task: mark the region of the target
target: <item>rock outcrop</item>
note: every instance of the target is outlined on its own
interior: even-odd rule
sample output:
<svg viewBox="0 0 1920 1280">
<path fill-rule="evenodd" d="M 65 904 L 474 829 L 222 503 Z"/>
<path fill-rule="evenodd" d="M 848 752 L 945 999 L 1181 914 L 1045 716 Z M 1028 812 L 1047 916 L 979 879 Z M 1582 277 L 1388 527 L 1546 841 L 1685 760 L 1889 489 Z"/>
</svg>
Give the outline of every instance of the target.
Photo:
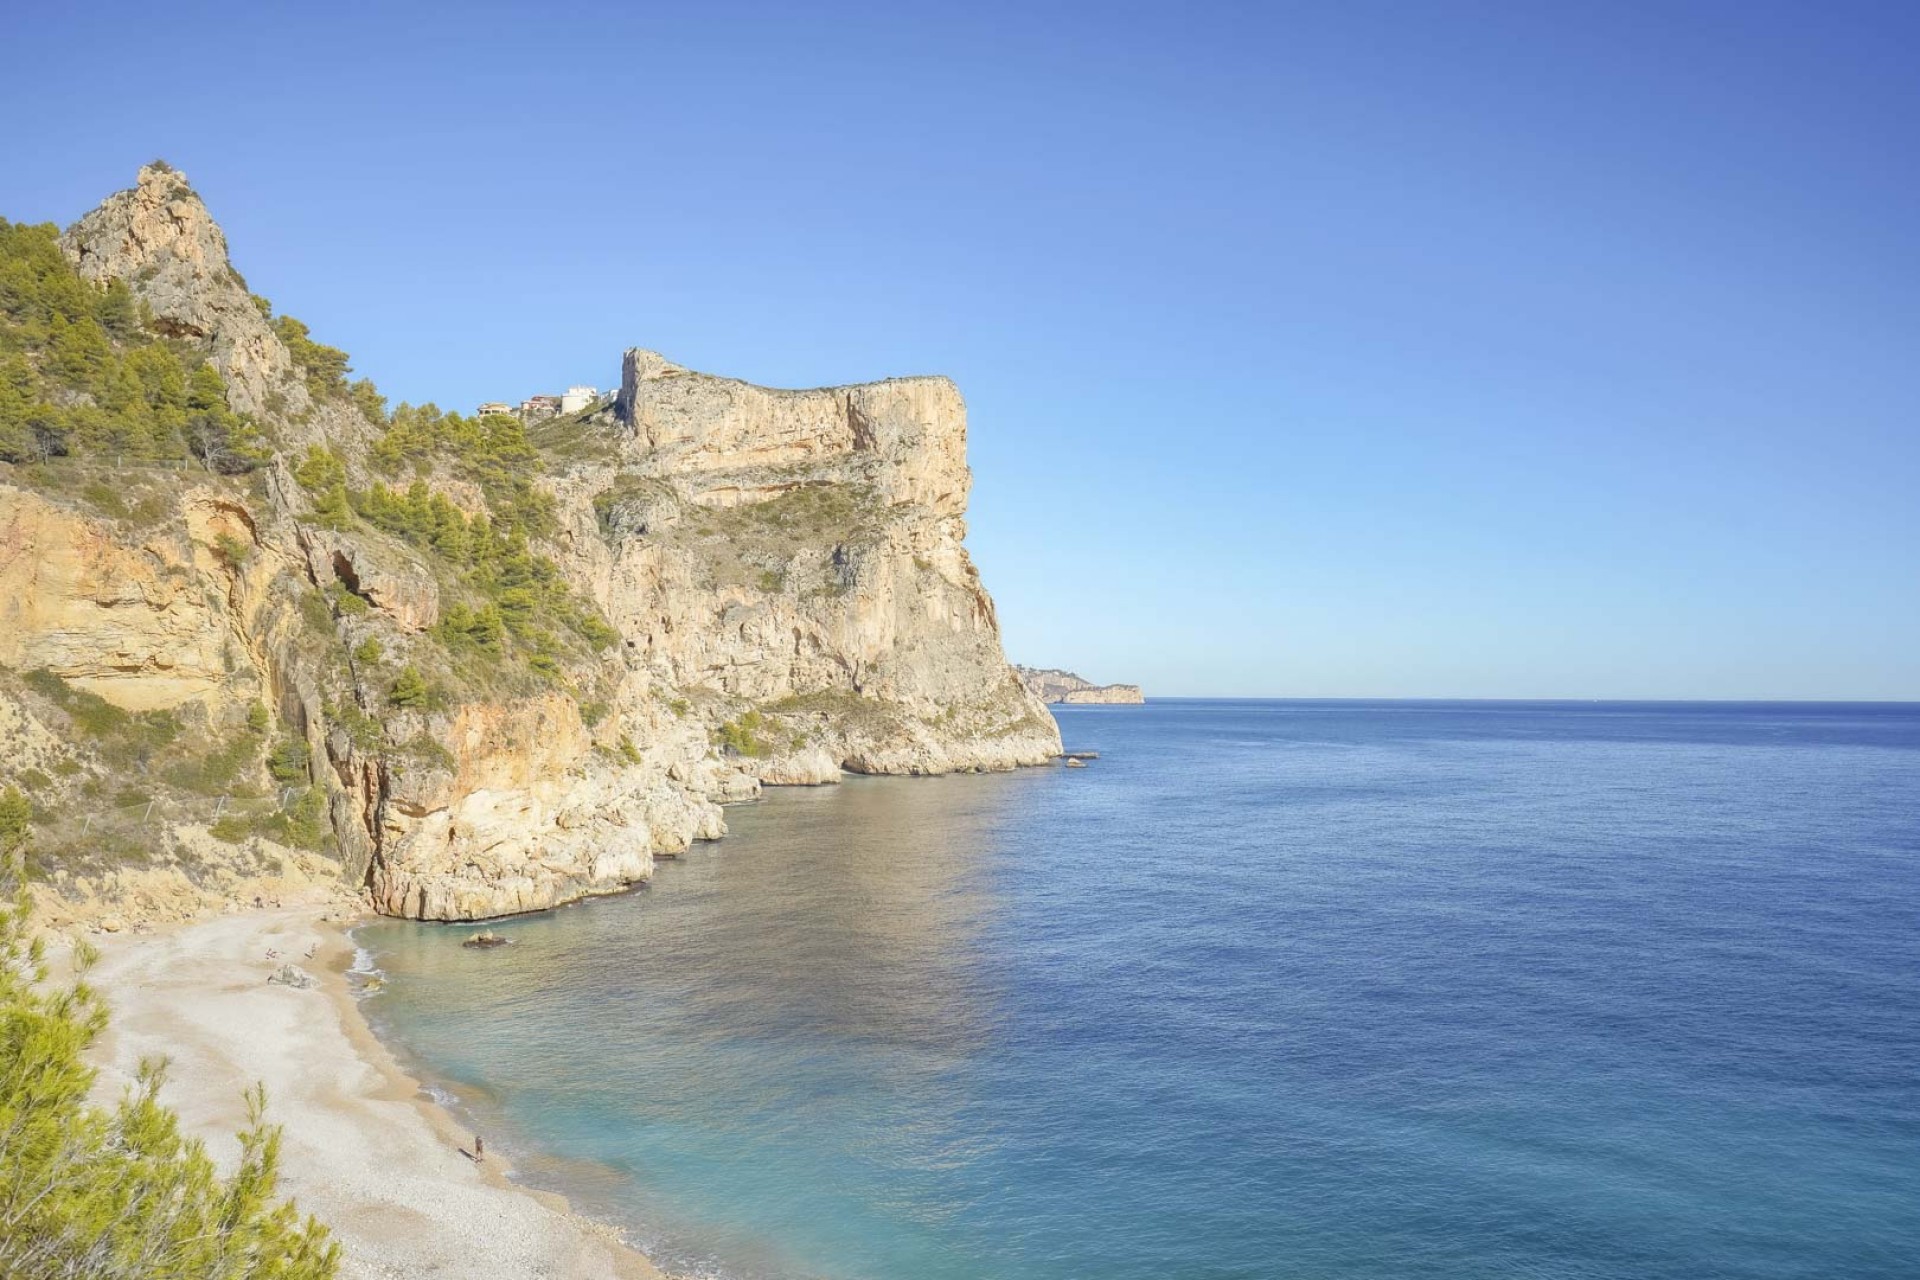
<svg viewBox="0 0 1920 1280">
<path fill-rule="evenodd" d="M 353 398 L 316 389 L 227 259 L 226 239 L 179 172 L 155 165 L 60 237 L 61 249 L 88 282 L 124 281 L 160 333 L 202 352 L 224 377 L 231 409 L 255 418 L 278 454 L 250 477 L 56 459 L 31 472 L 0 463 L 0 665 L 85 691 L 127 711 L 165 713 L 213 746 L 246 729 L 262 736 L 245 802 L 265 814 L 311 788 L 344 878 L 382 912 L 428 919 L 477 919 L 544 908 L 645 880 L 655 857 L 725 833 L 722 805 L 754 797 L 762 786 L 831 784 L 845 771 L 909 774 L 1006 769 L 1048 761 L 1061 747 L 1055 722 L 1004 659 L 993 605 L 966 551 L 966 409 L 955 385 L 934 376 L 791 392 L 695 373 L 643 349 L 627 352 L 615 405 L 541 426 L 530 499 L 547 505 L 531 548 L 586 609 L 612 624 L 598 651 L 549 647 L 532 667 L 496 660 L 461 561 L 343 504 L 382 479 L 374 452 L 388 424 Z M 111 787 L 111 770 L 77 741 L 49 748 L 32 687 L 0 678 L 0 735 L 28 746 L 57 803 Z M 415 458 L 416 485 L 472 517 L 488 516 L 488 498 L 449 457 Z M 226 797 L 159 807 L 219 841 Z M 318 450 L 345 478 L 325 511 L 305 470 Z M 260 763 L 276 739 L 276 782 L 268 787 Z M 285 853 L 254 839 L 263 860 Z"/>
<path fill-rule="evenodd" d="M 1030 691 L 1046 704 L 1142 704 L 1145 700 L 1140 686 L 1129 684 L 1096 685 L 1073 673 L 1059 669 L 1040 669 L 1021 666 L 1017 668 L 1019 676 Z"/>
<path fill-rule="evenodd" d="M 190 533 L 190 519 L 203 501 L 183 494 L 182 519 L 146 539 L 124 539 L 111 523 L 84 517 L 35 493 L 0 485 L 0 664 L 20 670 L 45 668 L 130 710 L 169 708 L 191 700 L 225 698 L 245 685 L 233 679 L 245 660 L 224 608 L 225 593 L 200 557 Z"/>
<path fill-rule="evenodd" d="M 758 717 L 761 729 L 740 759 L 767 782 L 830 781 L 824 760 L 859 773 L 939 773 L 1040 764 L 1058 747 L 1058 728 L 1014 676 L 1003 655 L 994 608 L 963 545 L 970 474 L 965 462 L 966 410 L 956 387 L 944 378 L 916 378 L 818 390 L 782 391 L 690 372 L 649 351 L 628 351 L 613 418 L 577 428 L 609 442 L 611 458 L 575 466 L 554 483 L 569 500 L 572 554 L 562 561 L 627 639 L 629 652 L 660 683 Z"/>
<path fill-rule="evenodd" d="M 117 279 L 132 285 L 151 311 L 153 327 L 166 336 L 205 342 L 211 359 L 226 380 L 234 409 L 259 415 L 282 409 L 289 418 L 311 410 L 311 399 L 285 346 L 278 340 L 238 272 L 232 267 L 224 234 L 180 171 L 155 163 L 139 170 L 137 187 L 110 198 L 64 233 L 62 245 L 81 277 L 99 285 Z"/>
</svg>

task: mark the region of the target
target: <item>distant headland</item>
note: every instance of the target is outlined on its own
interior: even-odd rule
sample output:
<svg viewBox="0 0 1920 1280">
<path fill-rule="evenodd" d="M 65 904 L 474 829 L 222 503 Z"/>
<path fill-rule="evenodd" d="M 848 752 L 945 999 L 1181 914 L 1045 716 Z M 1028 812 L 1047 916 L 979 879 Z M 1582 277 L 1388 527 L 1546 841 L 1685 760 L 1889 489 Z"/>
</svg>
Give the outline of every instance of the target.
<svg viewBox="0 0 1920 1280">
<path fill-rule="evenodd" d="M 1142 704 L 1145 700 L 1140 686 L 1132 684 L 1097 685 L 1074 673 L 1061 669 L 1051 669 L 1017 666 L 1016 670 L 1030 691 L 1047 704 Z"/>
</svg>

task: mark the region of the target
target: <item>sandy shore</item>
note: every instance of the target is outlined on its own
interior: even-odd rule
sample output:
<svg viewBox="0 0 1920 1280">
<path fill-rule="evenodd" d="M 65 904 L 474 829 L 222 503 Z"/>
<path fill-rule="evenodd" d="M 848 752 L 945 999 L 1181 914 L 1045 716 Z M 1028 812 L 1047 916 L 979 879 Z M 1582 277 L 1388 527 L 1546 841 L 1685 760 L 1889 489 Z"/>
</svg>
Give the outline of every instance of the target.
<svg viewBox="0 0 1920 1280">
<path fill-rule="evenodd" d="M 345 1277 L 477 1276 L 655 1278 L 662 1275 L 604 1227 L 569 1212 L 561 1199 L 513 1186 L 496 1153 L 479 1165 L 462 1153 L 472 1138 L 430 1104 L 369 1031 L 348 993 L 345 974 L 352 952 L 342 924 L 319 920 L 325 908 L 308 906 L 225 916 L 144 936 L 109 938 L 94 977 L 112 1005 L 110 1031 L 94 1056 L 102 1071 L 100 1096 L 114 1099 L 144 1056 L 165 1056 L 172 1061 L 162 1098 L 228 1168 L 238 1152 L 232 1134 L 245 1121 L 241 1091 L 256 1081 L 267 1084 L 270 1119 L 283 1127 L 283 1190 L 327 1224 L 345 1248 Z M 266 982 L 269 974 L 289 960 L 318 980 L 317 988 L 301 990 Z"/>
</svg>

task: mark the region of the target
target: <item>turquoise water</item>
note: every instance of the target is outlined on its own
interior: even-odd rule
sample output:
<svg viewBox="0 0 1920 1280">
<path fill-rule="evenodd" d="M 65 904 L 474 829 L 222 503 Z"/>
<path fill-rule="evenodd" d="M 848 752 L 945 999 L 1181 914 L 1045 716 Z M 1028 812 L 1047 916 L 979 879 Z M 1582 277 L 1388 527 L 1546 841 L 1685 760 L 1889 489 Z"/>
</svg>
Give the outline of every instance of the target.
<svg viewBox="0 0 1920 1280">
<path fill-rule="evenodd" d="M 359 935 L 389 980 L 366 1004 L 378 1027 L 534 1181 L 627 1228 L 670 1267 L 732 1277 L 952 1278 L 1181 1277 L 1910 1277 L 1920 1272 L 1920 706 L 1159 702 L 1140 708 L 1061 708 L 1067 744 L 1103 752 L 1092 768 L 939 779 L 854 780 L 730 810 L 733 837 L 664 867 L 649 890 L 509 923 L 510 949 L 462 950 L 466 930 L 383 921 Z"/>
</svg>

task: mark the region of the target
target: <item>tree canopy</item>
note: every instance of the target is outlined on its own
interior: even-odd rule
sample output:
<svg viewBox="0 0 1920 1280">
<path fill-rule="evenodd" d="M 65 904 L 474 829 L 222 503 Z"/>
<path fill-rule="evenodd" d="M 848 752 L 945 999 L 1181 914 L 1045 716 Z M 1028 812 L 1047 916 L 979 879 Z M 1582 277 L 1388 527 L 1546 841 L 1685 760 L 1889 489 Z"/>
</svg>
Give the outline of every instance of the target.
<svg viewBox="0 0 1920 1280">
<path fill-rule="evenodd" d="M 330 1280 L 338 1273 L 339 1249 L 322 1225 L 276 1195 L 281 1133 L 264 1121 L 265 1093 L 257 1087 L 247 1093 L 249 1124 L 239 1135 L 242 1156 L 233 1175 L 222 1178 L 201 1142 L 183 1135 L 177 1117 L 157 1100 L 165 1064 L 143 1062 L 136 1082 L 111 1110 L 88 1104 L 95 1076 L 83 1055 L 106 1027 L 106 1009 L 83 975 L 94 956 L 83 945 L 73 981 L 53 982 L 42 939 L 30 937 L 29 899 L 22 893 L 0 915 L 0 1275 L 25 1280 L 86 1277 L 90 1280 Z"/>
<path fill-rule="evenodd" d="M 101 289 L 80 278 L 60 250 L 53 225 L 14 224 L 0 218 L 0 461 L 29 462 L 82 453 L 156 461 L 194 459 L 210 470 L 231 474 L 258 467 L 268 455 L 257 423 L 228 409 L 223 379 L 196 350 L 150 332 L 125 282 L 114 279 Z"/>
</svg>

